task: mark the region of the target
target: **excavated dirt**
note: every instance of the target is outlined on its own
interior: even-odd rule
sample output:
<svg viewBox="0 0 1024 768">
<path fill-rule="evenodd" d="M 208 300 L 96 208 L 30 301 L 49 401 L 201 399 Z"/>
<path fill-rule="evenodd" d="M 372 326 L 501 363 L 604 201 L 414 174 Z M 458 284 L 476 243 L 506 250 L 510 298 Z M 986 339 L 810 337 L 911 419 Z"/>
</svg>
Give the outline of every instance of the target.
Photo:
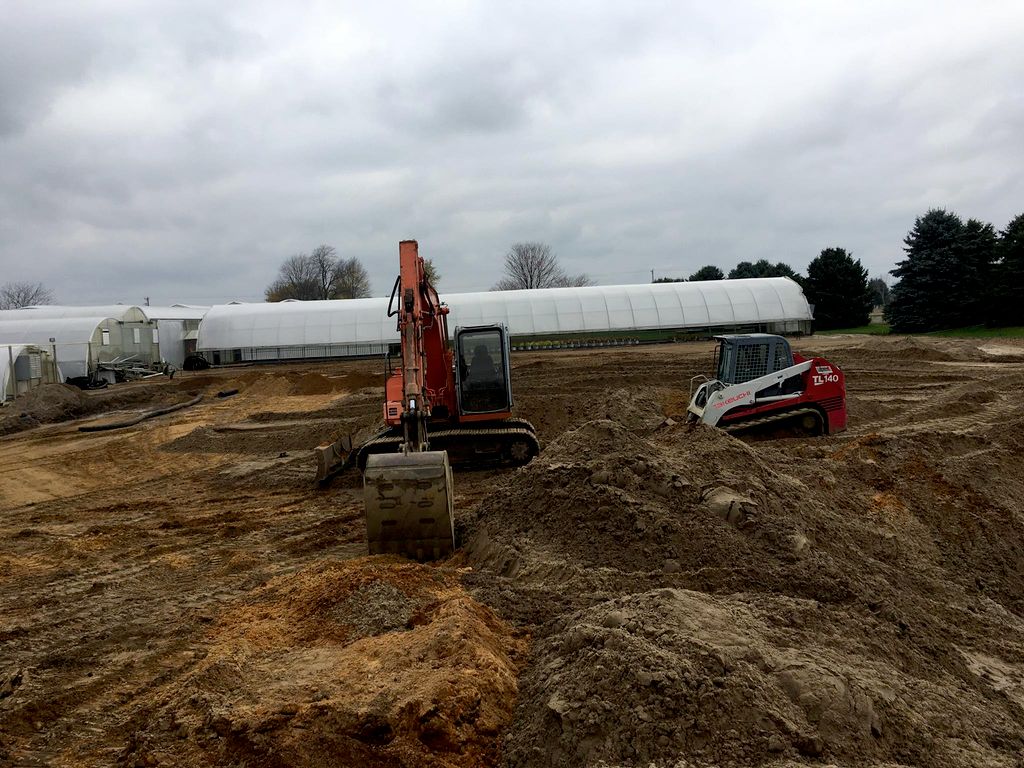
<svg viewBox="0 0 1024 768">
<path fill-rule="evenodd" d="M 311 446 L 344 432 L 366 437 L 379 424 L 383 366 L 377 361 L 214 370 L 133 385 L 91 414 L 207 395 L 199 405 L 114 432 L 79 434 L 76 405 L 46 404 L 56 421 L 0 438 L 0 763 L 16 765 L 366 766 L 1021 766 L 1024 738 L 1024 345 L 1012 338 L 982 343 L 949 339 L 817 337 L 795 342 L 798 350 L 825 355 L 848 374 L 850 430 L 834 437 L 745 442 L 708 428 L 680 424 L 691 378 L 710 365 L 709 343 L 515 355 L 513 372 L 518 413 L 538 426 L 543 453 L 525 468 L 456 473 L 456 525 L 462 549 L 449 562 L 427 565 L 365 555 L 358 474 L 349 473 L 322 490 L 312 484 Z"/>
<path fill-rule="evenodd" d="M 320 564 L 272 581 L 218 620 L 200 659 L 170 687 L 140 698 L 142 727 L 132 733 L 121 757 L 149 764 L 229 765 L 238 764 L 318 766 L 323 765 L 474 766 L 495 761 L 498 734 L 508 721 L 517 693 L 516 677 L 525 642 L 514 637 L 510 627 L 465 594 L 454 571 L 419 567 L 396 559 L 377 558 Z"/>
<path fill-rule="evenodd" d="M 96 414 L 103 414 L 137 406 L 142 406 L 154 403 L 165 405 L 190 399 L 170 389 L 161 387 L 157 383 L 128 385 L 101 390 L 83 391 L 67 384 L 52 384 L 39 387 L 20 396 L 0 409 L 0 435 L 11 434 L 38 426 Z"/>
</svg>

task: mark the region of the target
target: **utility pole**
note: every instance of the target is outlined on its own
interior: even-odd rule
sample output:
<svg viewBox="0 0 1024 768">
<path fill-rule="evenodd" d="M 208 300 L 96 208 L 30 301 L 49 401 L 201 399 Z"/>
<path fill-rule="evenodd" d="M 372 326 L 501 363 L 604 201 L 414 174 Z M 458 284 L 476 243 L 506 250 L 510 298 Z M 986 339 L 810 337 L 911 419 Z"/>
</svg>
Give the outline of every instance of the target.
<svg viewBox="0 0 1024 768">
<path fill-rule="evenodd" d="M 655 279 L 654 274 L 654 269 L 651 269 L 651 283 L 654 283 Z"/>
<path fill-rule="evenodd" d="M 52 355 L 51 362 L 53 369 L 53 383 L 60 383 L 59 371 L 56 350 L 56 337 L 49 337 Z"/>
<path fill-rule="evenodd" d="M 150 306 L 150 299 L 148 296 L 144 298 L 145 304 L 146 307 Z"/>
</svg>

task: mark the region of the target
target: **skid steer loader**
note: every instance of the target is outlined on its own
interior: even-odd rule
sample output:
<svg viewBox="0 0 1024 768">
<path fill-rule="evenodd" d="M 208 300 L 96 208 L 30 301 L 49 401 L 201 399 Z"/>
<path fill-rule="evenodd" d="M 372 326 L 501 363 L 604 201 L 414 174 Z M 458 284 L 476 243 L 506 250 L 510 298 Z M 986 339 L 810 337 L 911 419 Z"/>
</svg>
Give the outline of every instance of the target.
<svg viewBox="0 0 1024 768">
<path fill-rule="evenodd" d="M 832 434 L 845 429 L 847 420 L 845 378 L 839 367 L 820 357 L 806 358 L 792 351 L 787 340 L 780 336 L 761 333 L 715 336 L 718 342 L 713 363 L 715 378 L 696 376 L 691 381 L 691 397 L 687 412 L 687 420 L 716 426 L 733 433 L 782 428 L 803 434 Z"/>
</svg>

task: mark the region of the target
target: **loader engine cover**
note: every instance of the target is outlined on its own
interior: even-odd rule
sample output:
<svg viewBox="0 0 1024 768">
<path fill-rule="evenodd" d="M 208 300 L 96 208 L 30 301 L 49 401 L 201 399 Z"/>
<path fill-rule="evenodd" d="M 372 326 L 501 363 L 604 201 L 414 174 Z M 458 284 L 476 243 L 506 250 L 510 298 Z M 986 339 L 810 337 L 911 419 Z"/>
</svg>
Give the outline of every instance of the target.
<svg viewBox="0 0 1024 768">
<path fill-rule="evenodd" d="M 437 559 L 450 555 L 454 550 L 453 488 L 452 473 L 446 451 L 373 454 L 368 457 L 363 477 L 369 554 L 390 553 L 404 555 L 421 561 Z"/>
</svg>

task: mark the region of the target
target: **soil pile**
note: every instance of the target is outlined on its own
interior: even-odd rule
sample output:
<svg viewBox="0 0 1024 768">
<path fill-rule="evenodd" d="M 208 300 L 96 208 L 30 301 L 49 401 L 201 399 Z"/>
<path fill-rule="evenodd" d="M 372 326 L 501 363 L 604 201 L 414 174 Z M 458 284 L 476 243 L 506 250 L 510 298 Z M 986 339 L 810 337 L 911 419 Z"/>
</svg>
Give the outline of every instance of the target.
<svg viewBox="0 0 1024 768">
<path fill-rule="evenodd" d="M 316 446 L 334 439 L 338 430 L 337 422 L 330 419 L 296 419 L 271 422 L 247 421 L 224 425 L 198 427 L 187 434 L 165 445 L 164 449 L 170 451 L 257 454 L 268 454 L 275 455 L 285 452 L 308 454 Z"/>
<path fill-rule="evenodd" d="M 419 566 L 398 559 L 378 558 L 315 565 L 294 575 L 277 579 L 222 616 L 213 627 L 205 655 L 190 672 L 150 699 L 143 724 L 121 757 L 127 764 L 319 766 L 323 765 L 470 766 L 495 763 L 498 731 L 508 722 L 517 691 L 516 677 L 526 644 L 488 609 L 475 602 L 460 588 L 456 572 Z"/>
<path fill-rule="evenodd" d="M 84 397 L 78 388 L 63 384 L 52 384 L 39 387 L 21 395 L 0 412 L 0 434 L 8 434 L 37 426 L 40 424 L 66 420 L 77 417 L 86 411 Z"/>
<path fill-rule="evenodd" d="M 669 764 L 683 756 L 705 762 L 756 765 L 811 758 L 853 763 L 888 761 L 930 766 L 1014 765 L 1024 747 L 1024 520 L 1024 478 L 1012 470 L 1020 449 L 1000 432 L 785 441 L 748 445 L 713 429 L 672 426 L 643 435 L 634 423 L 599 420 L 564 434 L 481 503 L 466 525 L 467 556 L 478 570 L 465 578 L 478 596 L 539 635 L 504 749 L 509 766 Z"/>
<path fill-rule="evenodd" d="M 0 411 L 0 435 L 18 432 L 44 424 L 55 423 L 152 403 L 169 404 L 187 399 L 197 393 L 188 390 L 183 394 L 159 385 L 145 386 L 128 386 L 123 389 L 115 387 L 109 389 L 86 392 L 67 384 L 47 384 L 36 388 L 20 396 Z"/>
<path fill-rule="evenodd" d="M 525 354 L 514 359 L 518 415 L 537 425 L 544 450 L 528 467 L 456 473 L 456 523 L 465 548 L 444 564 L 422 565 L 366 556 L 361 479 L 353 470 L 323 488 L 311 484 L 312 428 L 367 435 L 381 422 L 380 361 L 221 369 L 82 394 L 109 411 L 115 393 L 148 392 L 152 402 L 187 399 L 198 388 L 209 395 L 199 407 L 104 435 L 50 427 L 0 440 L 0 573 L 5 601 L 0 623 L 0 763 L 23 765 L 206 765 L 683 766 L 1016 766 L 1024 752 L 1024 472 L 1024 368 L 1010 356 L 984 356 L 971 341 L 916 339 L 955 360 L 904 359 L 892 339 L 814 337 L 795 341 L 794 348 L 819 351 L 846 371 L 852 426 L 838 437 L 744 443 L 716 431 L 667 423 L 685 409 L 689 377 L 709 370 L 711 344 Z M 162 446 L 203 426 L 172 454 Z"/>
<path fill-rule="evenodd" d="M 195 388 L 202 385 L 209 394 L 228 389 L 236 389 L 240 392 L 264 397 L 320 395 L 347 392 L 372 386 L 383 387 L 383 376 L 363 372 L 337 373 L 328 374 L 308 371 L 285 370 L 275 367 L 255 367 L 234 374 L 217 373 L 183 377 L 179 386 L 183 388 Z"/>
</svg>

